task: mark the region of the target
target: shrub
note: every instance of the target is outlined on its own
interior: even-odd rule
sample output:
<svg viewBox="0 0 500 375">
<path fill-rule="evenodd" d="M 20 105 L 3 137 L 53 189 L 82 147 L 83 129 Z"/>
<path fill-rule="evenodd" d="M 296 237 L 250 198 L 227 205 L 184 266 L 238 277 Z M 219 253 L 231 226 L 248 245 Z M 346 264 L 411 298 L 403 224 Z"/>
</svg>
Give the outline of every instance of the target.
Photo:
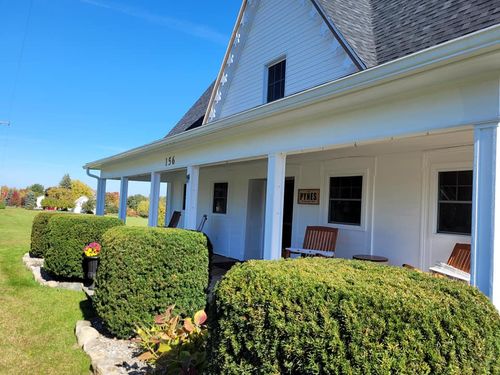
<svg viewBox="0 0 500 375">
<path fill-rule="evenodd" d="M 6 205 L 5 202 L 1 201 L 0 202 L 0 209 L 6 209 Z"/>
<path fill-rule="evenodd" d="M 216 288 L 213 305 L 209 314 L 209 340 L 211 373 L 294 374 L 473 374 L 500 373 L 500 316 L 488 299 L 476 289 L 459 282 L 435 278 L 404 269 L 370 264 L 366 262 L 310 258 L 269 262 L 253 261 L 233 267 Z"/>
<path fill-rule="evenodd" d="M 72 200 L 62 199 L 53 198 L 47 197 L 48 198 L 44 198 L 41 202 L 41 205 L 44 209 L 49 208 L 56 208 L 62 210 L 67 210 L 73 208 L 74 208 L 75 204 Z"/>
<path fill-rule="evenodd" d="M 196 374 L 201 373 L 205 370 L 206 364 L 206 346 L 207 328 L 205 324 L 208 315 L 202 310 L 198 311 L 193 318 L 183 318 L 173 313 L 175 306 L 170 306 L 165 313 L 156 316 L 152 326 L 137 328 L 138 337 L 134 340 L 139 348 L 143 352 L 138 358 L 142 361 L 146 361 L 155 365 L 155 373 L 162 374 Z"/>
<path fill-rule="evenodd" d="M 93 301 L 97 312 L 111 332 L 120 337 L 124 338 L 132 336 L 137 325 L 150 323 L 153 316 L 163 311 L 170 305 L 175 305 L 177 313 L 191 314 L 205 307 L 206 301 L 205 291 L 208 284 L 208 256 L 207 243 L 203 234 L 197 232 L 174 229 L 129 227 L 112 228 L 103 236 L 101 260 L 97 275 L 96 290 Z"/>
<path fill-rule="evenodd" d="M 45 254 L 45 265 L 46 269 L 55 275 L 60 277 L 71 278 L 83 278 L 83 268 L 82 264 L 84 247 L 90 243 L 95 242 L 100 243 L 104 232 L 110 228 L 117 226 L 123 225 L 122 221 L 116 218 L 82 215 L 58 215 L 49 220 L 47 231 L 50 231 L 49 247 Z"/>
<path fill-rule="evenodd" d="M 49 246 L 50 233 L 48 227 L 49 220 L 54 217 L 55 213 L 47 212 L 42 212 L 35 216 L 32 224 L 31 239 L 30 255 L 33 257 L 44 258 Z"/>
</svg>

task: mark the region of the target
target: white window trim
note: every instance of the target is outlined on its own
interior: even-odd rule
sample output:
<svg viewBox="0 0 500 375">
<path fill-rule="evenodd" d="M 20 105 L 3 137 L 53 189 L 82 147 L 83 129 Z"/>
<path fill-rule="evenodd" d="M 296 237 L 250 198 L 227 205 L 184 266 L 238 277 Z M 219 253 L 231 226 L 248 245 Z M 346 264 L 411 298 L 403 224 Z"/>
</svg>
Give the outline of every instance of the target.
<svg viewBox="0 0 500 375">
<path fill-rule="evenodd" d="M 288 60 L 287 55 L 285 53 L 278 55 L 280 56 L 276 58 L 264 65 L 263 84 L 263 99 L 262 97 L 263 104 L 267 104 L 268 103 L 267 99 L 268 93 L 268 71 L 270 67 L 283 61 L 286 60 L 285 79 L 285 84 L 284 97 L 288 96 L 287 95 L 287 87 L 289 71 L 288 66 Z"/>
<path fill-rule="evenodd" d="M 460 237 L 470 241 L 471 235 L 456 233 L 446 233 L 438 232 L 438 195 L 439 173 L 442 172 L 465 171 L 473 170 L 473 164 L 466 162 L 451 162 L 449 163 L 440 163 L 431 165 L 431 183 L 429 200 L 430 202 L 430 210 L 431 216 L 430 221 L 431 229 L 430 233 L 434 236 Z"/>
<path fill-rule="evenodd" d="M 321 216 L 321 222 L 325 223 L 326 226 L 340 229 L 356 231 L 367 231 L 368 216 L 368 211 L 369 199 L 371 199 L 370 173 L 368 168 L 363 169 L 350 169 L 344 172 L 341 170 L 326 170 L 324 179 L 323 188 L 324 193 L 320 194 Z M 335 177 L 352 177 L 354 176 L 362 176 L 363 180 L 362 188 L 361 207 L 361 221 L 360 225 L 329 223 L 328 219 L 329 209 L 329 202 L 330 178 Z"/>
</svg>

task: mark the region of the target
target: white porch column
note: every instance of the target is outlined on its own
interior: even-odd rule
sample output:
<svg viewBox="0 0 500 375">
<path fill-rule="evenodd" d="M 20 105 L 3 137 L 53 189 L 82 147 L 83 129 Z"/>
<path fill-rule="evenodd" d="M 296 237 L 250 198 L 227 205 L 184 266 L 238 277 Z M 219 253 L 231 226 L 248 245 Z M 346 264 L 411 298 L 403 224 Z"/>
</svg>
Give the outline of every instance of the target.
<svg viewBox="0 0 500 375">
<path fill-rule="evenodd" d="M 284 194 L 285 175 L 286 163 L 286 154 L 282 153 L 275 153 L 268 156 L 267 190 L 266 197 L 265 223 L 264 244 L 264 251 L 263 256 L 265 260 L 280 259 L 282 256 L 282 236 L 283 216 Z"/>
<path fill-rule="evenodd" d="M 185 229 L 190 229 L 195 230 L 197 226 L 197 209 L 198 199 L 199 177 L 199 166 L 189 166 L 187 169 L 187 175 L 186 198 L 185 218 L 184 225 Z"/>
<path fill-rule="evenodd" d="M 105 212 L 105 205 L 106 183 L 106 179 L 102 178 L 99 178 L 98 181 L 97 185 L 96 202 L 96 215 L 101 216 L 103 216 Z"/>
<path fill-rule="evenodd" d="M 153 227 L 157 227 L 158 221 L 158 211 L 160 190 L 161 174 L 158 172 L 151 172 L 151 183 L 149 201 L 149 203 L 148 226 Z"/>
<path fill-rule="evenodd" d="M 128 181 L 129 183 L 128 177 L 123 177 L 121 178 L 120 187 L 120 197 L 119 208 L 118 217 L 124 222 L 126 222 L 127 213 L 127 209 L 128 187 Z"/>
<path fill-rule="evenodd" d="M 497 140 L 498 123 L 476 126 L 474 133 L 474 166 L 473 201 L 471 277 L 471 284 L 479 288 L 500 310 L 500 144 Z"/>
<path fill-rule="evenodd" d="M 166 199 L 165 220 L 165 227 L 169 226 L 168 225 L 173 212 L 172 208 L 173 206 L 173 196 L 172 198 L 173 190 L 172 182 L 168 182 L 167 184 Z"/>
</svg>

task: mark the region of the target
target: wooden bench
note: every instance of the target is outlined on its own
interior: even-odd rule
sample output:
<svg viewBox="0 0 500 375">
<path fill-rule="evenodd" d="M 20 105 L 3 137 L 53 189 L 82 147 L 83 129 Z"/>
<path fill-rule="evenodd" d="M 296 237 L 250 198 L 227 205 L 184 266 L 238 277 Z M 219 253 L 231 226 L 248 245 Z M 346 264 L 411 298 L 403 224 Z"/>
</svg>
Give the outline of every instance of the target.
<svg viewBox="0 0 500 375">
<path fill-rule="evenodd" d="M 338 229 L 334 228 L 318 226 L 307 226 L 306 232 L 302 248 L 286 248 L 284 256 L 285 258 L 289 258 L 293 254 L 299 254 L 305 257 L 317 256 L 326 257 L 335 257 L 335 250 L 338 233 Z"/>
</svg>

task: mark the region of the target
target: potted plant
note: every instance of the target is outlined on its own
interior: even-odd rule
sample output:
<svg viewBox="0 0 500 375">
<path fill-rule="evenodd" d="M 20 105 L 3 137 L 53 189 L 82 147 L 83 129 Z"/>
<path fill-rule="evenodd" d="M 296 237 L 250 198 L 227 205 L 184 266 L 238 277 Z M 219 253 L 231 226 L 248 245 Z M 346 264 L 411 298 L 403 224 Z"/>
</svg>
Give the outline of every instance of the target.
<svg viewBox="0 0 500 375">
<path fill-rule="evenodd" d="M 86 271 L 86 278 L 92 281 L 91 285 L 90 285 L 89 289 L 94 289 L 94 286 L 97 270 L 99 263 L 99 257 L 101 250 L 101 246 L 98 242 L 93 242 L 86 246 L 83 251 L 84 255 L 84 261 L 85 263 L 84 268 Z"/>
</svg>

